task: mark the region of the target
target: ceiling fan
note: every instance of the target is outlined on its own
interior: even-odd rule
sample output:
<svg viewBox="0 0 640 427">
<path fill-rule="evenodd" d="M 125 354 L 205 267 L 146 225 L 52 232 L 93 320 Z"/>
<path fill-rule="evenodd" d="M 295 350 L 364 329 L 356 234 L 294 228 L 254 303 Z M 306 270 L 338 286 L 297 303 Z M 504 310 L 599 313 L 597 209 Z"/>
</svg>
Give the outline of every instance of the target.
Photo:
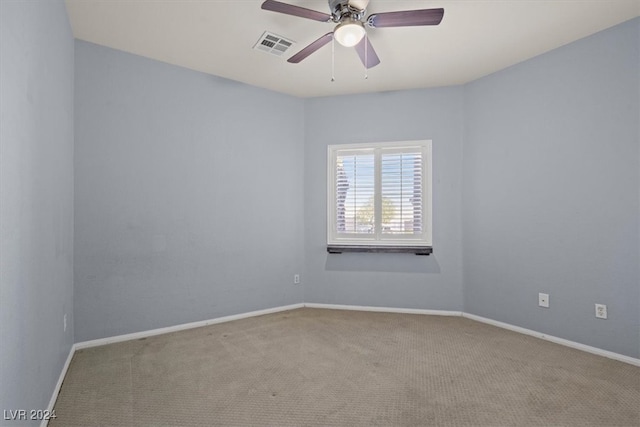
<svg viewBox="0 0 640 427">
<path fill-rule="evenodd" d="M 379 64 L 380 60 L 366 35 L 365 25 L 370 28 L 439 25 L 445 12 L 443 8 L 400 11 L 372 14 L 365 18 L 366 9 L 370 0 L 328 0 L 330 14 L 272 0 L 267 0 L 261 5 L 262 9 L 309 19 L 322 22 L 332 22 L 337 24 L 333 31 L 322 36 L 288 59 L 289 63 L 298 63 L 334 39 L 344 46 L 349 47 L 354 47 L 366 68 L 370 68 Z"/>
</svg>

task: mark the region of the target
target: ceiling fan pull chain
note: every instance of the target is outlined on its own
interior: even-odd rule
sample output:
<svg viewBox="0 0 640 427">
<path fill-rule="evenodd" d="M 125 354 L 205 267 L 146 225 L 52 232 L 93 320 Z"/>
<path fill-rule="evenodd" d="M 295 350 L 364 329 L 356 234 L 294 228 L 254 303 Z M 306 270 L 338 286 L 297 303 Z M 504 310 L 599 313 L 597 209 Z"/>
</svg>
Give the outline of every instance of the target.
<svg viewBox="0 0 640 427">
<path fill-rule="evenodd" d="M 336 38 L 332 37 L 332 53 L 331 78 L 331 82 L 335 82 L 335 39 Z"/>
<path fill-rule="evenodd" d="M 364 64 L 364 79 L 367 80 L 368 78 L 368 71 L 367 67 L 368 61 L 367 62 L 368 44 L 368 36 L 366 32 L 364 36 L 365 40 L 365 48 L 364 55 L 365 59 Z"/>
</svg>

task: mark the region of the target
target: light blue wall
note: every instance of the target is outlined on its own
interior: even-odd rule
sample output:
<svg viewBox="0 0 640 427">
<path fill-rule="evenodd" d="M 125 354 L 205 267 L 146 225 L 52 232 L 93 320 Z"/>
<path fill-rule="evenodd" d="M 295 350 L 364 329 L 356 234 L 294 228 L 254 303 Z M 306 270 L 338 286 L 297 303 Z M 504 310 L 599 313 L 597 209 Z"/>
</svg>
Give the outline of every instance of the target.
<svg viewBox="0 0 640 427">
<path fill-rule="evenodd" d="M 461 310 L 463 306 L 462 284 L 461 211 L 461 163 L 463 128 L 463 89 L 459 87 L 309 99 L 305 102 L 305 163 L 304 171 L 305 193 L 305 302 L 449 310 Z M 330 255 L 326 253 L 326 220 L 327 146 L 331 144 L 414 140 L 431 139 L 433 143 L 433 239 L 434 253 L 430 256 L 418 256 L 411 254 L 383 254 L 357 253 Z"/>
<path fill-rule="evenodd" d="M 302 302 L 302 286 L 293 284 L 293 275 L 303 269 L 303 183 L 304 117 L 302 100 L 88 43 L 76 41 L 75 240 L 75 273 L 76 341 L 80 341 L 163 327 L 272 307 Z"/>
<path fill-rule="evenodd" d="M 46 409 L 73 341 L 73 80 L 74 44 L 63 1 L 13 1 L 1 0 L 0 8 L 0 410 Z M 39 422 L 18 421 L 17 426 L 38 425 Z M 68 314 L 68 331 L 63 331 L 63 317 Z"/>
<path fill-rule="evenodd" d="M 464 200 L 463 204 L 465 311 L 593 346 L 636 357 L 640 356 L 639 191 L 639 157 L 640 19 L 635 19 L 469 84 L 465 87 Z M 594 303 L 608 304 L 608 320 L 597 320 L 594 315 Z M 538 292 L 550 293 L 550 309 L 537 307 Z"/>
</svg>

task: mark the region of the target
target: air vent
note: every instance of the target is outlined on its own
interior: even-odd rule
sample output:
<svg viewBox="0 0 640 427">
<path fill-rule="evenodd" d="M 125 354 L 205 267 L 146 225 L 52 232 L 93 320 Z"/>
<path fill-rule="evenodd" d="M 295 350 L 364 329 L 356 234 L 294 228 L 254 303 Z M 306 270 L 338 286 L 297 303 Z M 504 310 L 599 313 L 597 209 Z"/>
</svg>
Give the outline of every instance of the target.
<svg viewBox="0 0 640 427">
<path fill-rule="evenodd" d="M 254 49 L 258 50 L 278 56 L 282 55 L 295 43 L 292 41 L 284 38 L 275 34 L 265 31 L 255 45 Z"/>
</svg>

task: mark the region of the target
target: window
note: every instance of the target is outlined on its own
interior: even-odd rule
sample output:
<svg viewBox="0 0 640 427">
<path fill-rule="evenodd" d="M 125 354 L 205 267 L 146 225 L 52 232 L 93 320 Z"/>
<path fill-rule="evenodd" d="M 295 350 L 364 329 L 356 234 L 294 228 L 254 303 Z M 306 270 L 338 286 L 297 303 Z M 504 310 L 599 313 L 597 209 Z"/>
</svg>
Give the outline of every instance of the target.
<svg viewBox="0 0 640 427">
<path fill-rule="evenodd" d="M 328 252 L 358 251 L 411 252 L 423 254 L 431 254 L 431 141 L 410 141 L 406 142 L 342 145 L 332 145 L 328 147 Z"/>
</svg>

